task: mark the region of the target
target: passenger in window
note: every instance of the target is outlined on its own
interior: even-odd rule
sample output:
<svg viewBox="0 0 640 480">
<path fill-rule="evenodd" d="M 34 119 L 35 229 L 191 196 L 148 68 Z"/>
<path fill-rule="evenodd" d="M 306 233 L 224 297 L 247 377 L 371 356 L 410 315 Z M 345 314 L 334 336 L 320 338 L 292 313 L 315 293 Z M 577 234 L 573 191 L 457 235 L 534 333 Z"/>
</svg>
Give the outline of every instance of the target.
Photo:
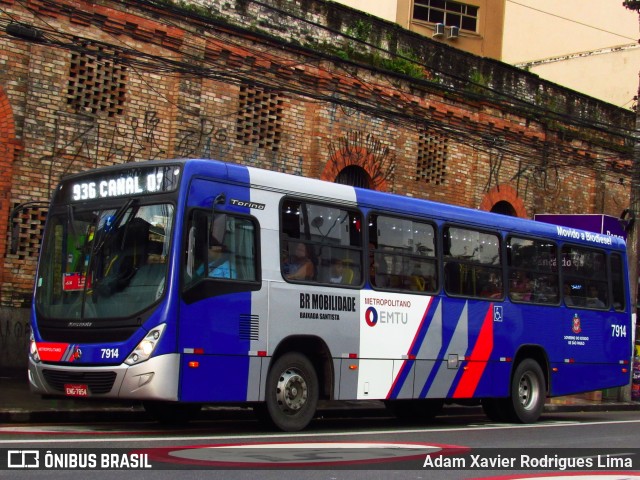
<svg viewBox="0 0 640 480">
<path fill-rule="evenodd" d="M 235 278 L 235 273 L 231 267 L 229 260 L 229 254 L 223 246 L 218 244 L 214 244 L 209 247 L 208 254 L 208 277 L 215 278 Z"/>
<path fill-rule="evenodd" d="M 413 269 L 409 278 L 409 289 L 415 291 L 431 291 L 435 290 L 435 281 L 432 275 L 425 274 L 422 270 L 421 264 L 416 263 L 413 268 Z"/>
<path fill-rule="evenodd" d="M 372 243 L 369 244 L 369 272 L 371 284 L 377 287 L 389 287 L 389 281 L 387 265 L 383 258 L 379 254 L 377 258 L 374 254 L 375 245 Z"/>
<path fill-rule="evenodd" d="M 530 301 L 532 296 L 533 290 L 533 284 L 527 275 L 520 272 L 516 272 L 516 276 L 512 279 L 510 291 L 510 295 L 512 299 L 522 301 Z"/>
<path fill-rule="evenodd" d="M 498 276 L 495 272 L 491 272 L 488 277 L 480 292 L 480 296 L 487 298 L 500 298 L 502 295 L 500 284 L 501 283 Z"/>
<path fill-rule="evenodd" d="M 411 275 L 409 279 L 409 289 L 415 291 L 425 291 L 426 289 L 426 281 L 424 277 L 417 275 Z"/>
<path fill-rule="evenodd" d="M 314 278 L 315 268 L 310 255 L 308 246 L 302 242 L 296 243 L 290 258 L 290 263 L 285 266 L 285 274 L 287 279 L 298 280 L 311 280 Z"/>
<path fill-rule="evenodd" d="M 329 278 L 330 283 L 339 284 L 347 283 L 345 276 L 345 269 L 342 260 L 338 259 L 333 259 L 331 265 L 330 276 L 330 280 Z"/>
<path fill-rule="evenodd" d="M 606 304 L 600 300 L 597 286 L 592 284 L 588 288 L 586 300 L 586 306 L 590 308 L 604 308 Z"/>
</svg>

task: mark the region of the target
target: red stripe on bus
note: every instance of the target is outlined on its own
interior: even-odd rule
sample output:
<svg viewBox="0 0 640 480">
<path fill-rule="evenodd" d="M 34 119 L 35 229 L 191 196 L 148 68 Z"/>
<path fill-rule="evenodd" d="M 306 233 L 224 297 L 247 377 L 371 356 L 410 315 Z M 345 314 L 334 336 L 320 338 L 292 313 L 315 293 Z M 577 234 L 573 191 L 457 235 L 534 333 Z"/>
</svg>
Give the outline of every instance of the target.
<svg viewBox="0 0 640 480">
<path fill-rule="evenodd" d="M 470 356 L 466 358 L 467 362 L 465 366 L 465 369 L 453 395 L 454 398 L 471 398 L 474 394 L 486 366 L 486 363 L 490 356 L 493 349 L 493 304 L 491 304 L 488 309 L 484 319 L 482 327 L 473 350 Z"/>
</svg>

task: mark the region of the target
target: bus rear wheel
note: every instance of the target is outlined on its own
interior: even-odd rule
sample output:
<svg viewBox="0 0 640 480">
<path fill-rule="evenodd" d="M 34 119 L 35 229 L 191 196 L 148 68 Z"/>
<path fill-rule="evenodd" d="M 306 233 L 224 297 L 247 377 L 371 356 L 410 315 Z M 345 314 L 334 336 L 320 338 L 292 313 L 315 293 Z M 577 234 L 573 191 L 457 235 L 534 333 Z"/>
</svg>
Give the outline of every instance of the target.
<svg viewBox="0 0 640 480">
<path fill-rule="evenodd" d="M 545 377 L 541 368 L 538 362 L 532 359 L 526 359 L 519 363 L 514 372 L 511 383 L 509 408 L 508 412 L 511 421 L 522 423 L 533 423 L 537 421 L 543 410 L 546 397 Z"/>
<path fill-rule="evenodd" d="M 315 416 L 319 395 L 319 386 L 317 374 L 313 365 L 307 357 L 297 352 L 289 352 L 278 358 L 270 369 L 267 377 L 266 396 L 266 409 L 271 420 L 276 427 L 284 431 L 298 431 L 304 429 Z"/>
</svg>

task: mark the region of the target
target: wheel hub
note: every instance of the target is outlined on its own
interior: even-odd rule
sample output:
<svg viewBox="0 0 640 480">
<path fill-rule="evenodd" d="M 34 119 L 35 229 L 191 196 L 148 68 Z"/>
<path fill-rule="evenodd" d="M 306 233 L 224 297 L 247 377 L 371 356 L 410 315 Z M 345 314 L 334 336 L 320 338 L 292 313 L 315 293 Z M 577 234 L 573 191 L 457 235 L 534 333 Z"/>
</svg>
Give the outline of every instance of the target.
<svg viewBox="0 0 640 480">
<path fill-rule="evenodd" d="M 537 383 L 535 378 L 530 375 L 526 374 L 521 377 L 519 384 L 519 399 L 522 406 L 526 409 L 531 409 L 537 402 L 537 398 L 539 390 L 537 387 Z"/>
<path fill-rule="evenodd" d="M 278 404 L 284 412 L 294 413 L 300 410 L 306 403 L 308 396 L 308 387 L 306 381 L 296 369 L 288 369 L 280 375 L 276 390 L 276 396 Z"/>
</svg>

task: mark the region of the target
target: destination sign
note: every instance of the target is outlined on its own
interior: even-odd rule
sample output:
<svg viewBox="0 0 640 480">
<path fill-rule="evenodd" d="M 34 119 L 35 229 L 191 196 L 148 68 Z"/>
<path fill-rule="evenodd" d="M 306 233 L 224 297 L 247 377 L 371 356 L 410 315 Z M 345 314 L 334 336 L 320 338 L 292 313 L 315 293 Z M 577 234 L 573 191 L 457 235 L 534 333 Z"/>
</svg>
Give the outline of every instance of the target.
<svg viewBox="0 0 640 480">
<path fill-rule="evenodd" d="M 141 167 L 128 168 L 114 172 L 110 171 L 93 174 L 67 182 L 62 186 L 61 193 L 64 199 L 70 202 L 77 202 L 113 198 L 163 193 L 175 190 L 178 185 L 180 170 L 179 166 L 173 165 L 169 166 Z"/>
</svg>

